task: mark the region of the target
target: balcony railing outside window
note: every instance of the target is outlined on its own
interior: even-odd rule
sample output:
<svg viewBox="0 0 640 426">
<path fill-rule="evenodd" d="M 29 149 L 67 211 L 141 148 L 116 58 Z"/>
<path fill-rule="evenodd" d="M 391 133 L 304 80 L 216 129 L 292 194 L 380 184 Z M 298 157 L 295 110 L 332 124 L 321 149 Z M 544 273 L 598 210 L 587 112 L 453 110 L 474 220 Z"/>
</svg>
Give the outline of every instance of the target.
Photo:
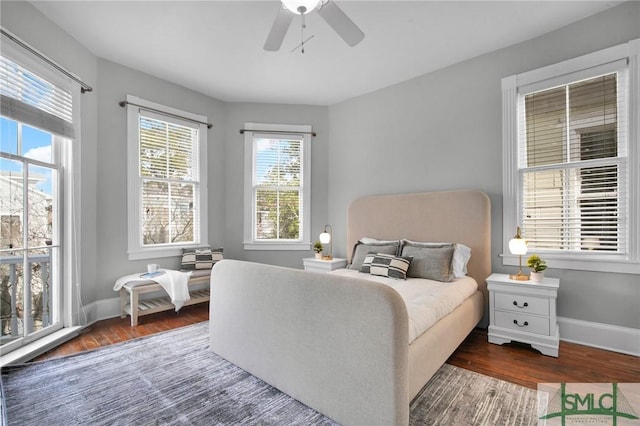
<svg viewBox="0 0 640 426">
<path fill-rule="evenodd" d="M 42 252 L 38 254 L 17 251 L 13 253 L 5 251 L 0 255 L 1 327 L 1 341 L 3 345 L 13 340 L 23 337 L 40 330 L 52 324 L 52 291 L 50 267 L 51 263 L 51 249 L 36 250 Z M 24 255 L 28 256 L 26 270 L 24 266 Z"/>
</svg>

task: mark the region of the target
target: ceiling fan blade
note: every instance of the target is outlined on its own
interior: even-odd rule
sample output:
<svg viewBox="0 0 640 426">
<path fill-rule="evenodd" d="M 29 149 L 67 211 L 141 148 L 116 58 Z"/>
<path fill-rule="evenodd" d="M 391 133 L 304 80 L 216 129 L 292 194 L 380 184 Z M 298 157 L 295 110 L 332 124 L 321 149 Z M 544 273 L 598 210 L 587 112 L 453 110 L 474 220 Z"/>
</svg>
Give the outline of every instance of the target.
<svg viewBox="0 0 640 426">
<path fill-rule="evenodd" d="M 363 40 L 365 35 L 349 17 L 339 8 L 335 2 L 329 0 L 318 9 L 318 13 L 344 40 L 348 45 L 353 47 Z"/>
<path fill-rule="evenodd" d="M 294 15 L 286 9 L 281 6 L 264 45 L 264 50 L 271 51 L 278 51 L 280 48 Z"/>
</svg>

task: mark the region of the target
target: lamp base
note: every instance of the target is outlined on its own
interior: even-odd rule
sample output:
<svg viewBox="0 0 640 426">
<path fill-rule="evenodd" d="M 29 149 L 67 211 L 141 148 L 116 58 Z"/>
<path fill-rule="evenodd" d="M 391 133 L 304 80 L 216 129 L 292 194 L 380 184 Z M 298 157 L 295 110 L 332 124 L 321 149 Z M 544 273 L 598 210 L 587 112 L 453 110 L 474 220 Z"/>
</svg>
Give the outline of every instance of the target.
<svg viewBox="0 0 640 426">
<path fill-rule="evenodd" d="M 330 255 L 326 256 L 323 256 L 322 259 L 325 260 L 331 260 L 334 258 Z"/>
<path fill-rule="evenodd" d="M 511 280 L 523 281 L 527 281 L 529 280 L 529 276 L 526 275 L 521 272 L 517 273 L 519 274 L 508 275 Z"/>
</svg>

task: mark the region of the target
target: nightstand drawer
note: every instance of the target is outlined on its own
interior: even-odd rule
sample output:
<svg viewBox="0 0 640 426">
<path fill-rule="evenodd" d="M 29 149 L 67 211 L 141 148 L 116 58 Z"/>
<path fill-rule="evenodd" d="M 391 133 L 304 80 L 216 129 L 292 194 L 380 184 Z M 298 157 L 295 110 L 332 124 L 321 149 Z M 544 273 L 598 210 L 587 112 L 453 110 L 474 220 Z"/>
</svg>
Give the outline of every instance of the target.
<svg viewBox="0 0 640 426">
<path fill-rule="evenodd" d="M 527 295 L 519 295 L 504 293 L 495 293 L 495 309 L 500 310 L 511 311 L 521 313 L 528 313 L 549 316 L 549 299 L 545 298 L 535 297 Z"/>
<path fill-rule="evenodd" d="M 547 317 L 539 317 L 511 312 L 495 311 L 495 318 L 496 326 L 519 331 L 549 336 L 550 335 L 549 318 Z"/>
</svg>

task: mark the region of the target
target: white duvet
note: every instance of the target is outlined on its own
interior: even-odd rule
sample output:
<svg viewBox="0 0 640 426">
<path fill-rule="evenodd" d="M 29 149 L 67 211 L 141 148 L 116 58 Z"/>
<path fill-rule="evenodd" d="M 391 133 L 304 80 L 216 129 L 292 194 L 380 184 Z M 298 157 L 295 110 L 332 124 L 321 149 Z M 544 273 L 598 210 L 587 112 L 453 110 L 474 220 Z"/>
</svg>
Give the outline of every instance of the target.
<svg viewBox="0 0 640 426">
<path fill-rule="evenodd" d="M 339 269 L 330 272 L 337 275 L 350 276 L 373 281 L 387 285 L 397 291 L 405 302 L 409 318 L 409 344 L 439 320 L 451 312 L 477 291 L 477 282 L 471 277 L 458 278 L 451 282 L 442 282 L 419 278 L 409 278 L 405 280 L 394 279 L 362 273 L 355 270 Z"/>
</svg>

